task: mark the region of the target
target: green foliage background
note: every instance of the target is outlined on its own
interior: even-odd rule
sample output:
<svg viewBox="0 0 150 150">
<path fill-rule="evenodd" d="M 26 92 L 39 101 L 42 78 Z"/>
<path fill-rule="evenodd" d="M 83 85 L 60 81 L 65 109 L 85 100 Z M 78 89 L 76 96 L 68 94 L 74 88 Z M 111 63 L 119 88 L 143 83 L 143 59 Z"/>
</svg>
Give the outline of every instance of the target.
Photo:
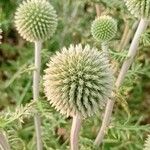
<svg viewBox="0 0 150 150">
<path fill-rule="evenodd" d="M 12 150 L 35 150 L 35 140 L 33 118 L 32 119 L 33 111 L 37 108 L 42 118 L 43 141 L 45 150 L 65 150 L 69 149 L 69 135 L 72 119 L 63 117 L 51 107 L 49 105 L 46 101 L 43 93 L 42 80 L 41 81 L 41 85 L 40 102 L 37 104 L 30 103 L 32 99 L 32 80 L 33 60 L 34 51 L 33 50 L 33 44 L 26 42 L 19 36 L 14 27 L 13 19 L 16 8 L 21 0 L 0 0 L 0 17 L 1 27 L 3 31 L 3 38 L 0 47 L 0 128 L 8 134 L 8 138 L 11 145 Z M 148 133 L 150 133 L 150 95 L 149 91 L 150 87 L 150 59 L 149 29 L 142 37 L 139 48 L 139 52 L 135 62 L 129 72 L 123 85 L 118 93 L 111 124 L 101 147 L 97 148 L 92 146 L 100 125 L 103 114 L 103 112 L 99 115 L 84 120 L 80 135 L 80 150 L 87 150 L 99 149 L 106 150 L 141 150 L 145 139 Z M 41 74 L 42 74 L 51 55 L 62 48 L 64 46 L 68 46 L 72 43 L 87 43 L 100 49 L 100 43 L 97 43 L 92 37 L 90 32 L 91 24 L 96 15 L 95 8 L 95 4 L 97 3 L 101 6 L 103 14 L 111 14 L 118 22 L 118 32 L 116 37 L 110 44 L 111 61 L 118 63 L 118 69 L 123 62 L 129 46 L 128 44 L 122 51 L 117 51 L 117 46 L 120 42 L 121 36 L 123 32 L 126 22 L 130 28 L 136 19 L 130 15 L 125 6 L 123 1 L 119 0 L 95 0 L 50 0 L 57 12 L 59 21 L 57 31 L 53 38 L 45 42 L 42 51 L 42 65 Z"/>
</svg>

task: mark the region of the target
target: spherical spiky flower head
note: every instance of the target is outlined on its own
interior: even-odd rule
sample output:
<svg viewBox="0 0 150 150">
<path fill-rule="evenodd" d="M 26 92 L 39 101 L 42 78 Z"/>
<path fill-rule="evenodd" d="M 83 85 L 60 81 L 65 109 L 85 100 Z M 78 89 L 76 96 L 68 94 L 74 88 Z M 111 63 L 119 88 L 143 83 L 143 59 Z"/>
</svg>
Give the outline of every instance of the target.
<svg viewBox="0 0 150 150">
<path fill-rule="evenodd" d="M 50 102 L 55 108 L 63 114 L 69 116 L 73 116 L 77 113 L 84 117 L 90 116 L 102 109 L 110 95 L 112 91 L 113 87 L 113 79 L 112 74 L 110 70 L 107 58 L 105 58 L 105 55 L 94 48 L 90 48 L 88 45 L 83 48 L 80 44 L 76 46 L 71 45 L 68 50 L 65 48 L 62 49 L 62 52 L 58 52 L 55 56 L 53 56 L 48 64 L 48 68 L 45 70 L 44 81 L 44 89 L 46 96 Z"/>
<path fill-rule="evenodd" d="M 54 33 L 56 29 L 57 25 L 57 17 L 56 12 L 51 4 L 46 0 L 27 0 L 20 4 L 20 5 L 17 10 L 15 16 L 15 25 L 18 31 L 22 37 L 28 41 L 32 42 L 37 41 L 43 41 L 51 37 Z"/>
<path fill-rule="evenodd" d="M 150 135 L 149 135 L 144 145 L 144 150 L 150 150 Z"/>
<path fill-rule="evenodd" d="M 128 9 L 131 13 L 132 14 L 136 17 L 138 17 L 148 19 L 150 18 L 150 0 L 124 0 Z"/>
<path fill-rule="evenodd" d="M 91 28 L 91 32 L 94 38 L 99 41 L 104 42 L 106 42 L 112 39 L 115 35 L 117 31 L 117 23 L 112 17 L 108 16 L 102 16 L 98 18 L 93 21 Z"/>
</svg>

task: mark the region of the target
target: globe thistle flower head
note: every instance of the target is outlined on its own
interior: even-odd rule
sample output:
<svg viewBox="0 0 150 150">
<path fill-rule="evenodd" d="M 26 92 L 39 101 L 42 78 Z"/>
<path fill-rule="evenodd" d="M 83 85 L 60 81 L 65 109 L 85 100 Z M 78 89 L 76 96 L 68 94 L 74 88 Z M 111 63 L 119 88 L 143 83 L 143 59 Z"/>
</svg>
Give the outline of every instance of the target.
<svg viewBox="0 0 150 150">
<path fill-rule="evenodd" d="M 150 135 L 149 135 L 144 145 L 144 150 L 150 150 Z"/>
<path fill-rule="evenodd" d="M 57 17 L 56 12 L 51 4 L 46 0 L 25 0 L 27 1 L 23 1 L 23 3 L 19 5 L 19 6 L 15 14 L 15 24 L 16 28 L 22 37 L 28 41 L 32 42 L 37 41 L 43 41 L 51 37 L 54 33 L 56 29 L 57 25 Z"/>
<path fill-rule="evenodd" d="M 110 41 L 116 34 L 117 30 L 117 23 L 112 17 L 108 16 L 103 16 L 96 18 L 93 22 L 91 28 L 91 32 L 93 36 L 97 41 L 106 42 Z"/>
<path fill-rule="evenodd" d="M 135 15 L 133 16 L 138 17 L 148 19 L 150 18 L 150 0 L 124 0 L 128 9 L 132 15 Z"/>
<path fill-rule="evenodd" d="M 108 61 L 104 54 L 100 52 L 95 48 L 91 48 L 87 44 L 84 48 L 80 44 L 75 46 L 71 45 L 69 49 L 63 48 L 61 52 L 59 52 L 54 56 L 53 56 L 48 64 L 48 68 L 45 70 L 44 81 L 44 88 L 45 94 L 48 100 L 59 112 L 68 116 L 73 116 L 79 114 L 84 118 L 92 115 L 102 109 L 107 101 L 113 88 L 113 76 L 110 70 Z"/>
</svg>

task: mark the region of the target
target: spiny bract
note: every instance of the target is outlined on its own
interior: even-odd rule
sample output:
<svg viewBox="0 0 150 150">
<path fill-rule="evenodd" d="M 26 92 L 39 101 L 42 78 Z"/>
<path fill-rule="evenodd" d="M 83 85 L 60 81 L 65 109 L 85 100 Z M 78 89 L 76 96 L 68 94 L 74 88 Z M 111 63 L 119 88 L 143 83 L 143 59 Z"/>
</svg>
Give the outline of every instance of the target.
<svg viewBox="0 0 150 150">
<path fill-rule="evenodd" d="M 22 37 L 28 41 L 32 42 L 37 41 L 43 41 L 51 37 L 54 33 L 56 29 L 57 25 L 57 17 L 56 12 L 51 4 L 46 0 L 26 0 L 28 1 L 23 1 L 23 2 L 18 8 L 15 15 L 15 25 L 18 31 Z"/>
<path fill-rule="evenodd" d="M 93 21 L 91 28 L 91 32 L 94 38 L 97 40 L 102 42 L 106 42 L 112 39 L 115 35 L 117 31 L 117 23 L 112 17 L 108 16 L 102 16 L 100 17 L 99 17 Z"/>
<path fill-rule="evenodd" d="M 136 17 L 138 17 L 142 18 L 149 19 L 150 15 L 150 0 L 124 0 L 128 9 L 131 13 L 132 14 Z"/>
<path fill-rule="evenodd" d="M 113 87 L 113 76 L 110 70 L 108 61 L 104 54 L 100 52 L 95 48 L 91 48 L 88 44 L 83 48 L 80 44 L 76 46 L 71 45 L 68 50 L 64 48 L 54 56 L 53 56 L 48 64 L 48 68 L 45 70 L 44 81 L 44 89 L 46 96 L 52 105 L 59 111 L 63 114 L 68 116 L 72 116 L 78 113 L 85 118 L 92 115 L 97 112 L 105 106 L 105 104 L 110 97 Z"/>
<path fill-rule="evenodd" d="M 150 135 L 149 135 L 144 145 L 144 150 L 150 150 Z"/>
</svg>

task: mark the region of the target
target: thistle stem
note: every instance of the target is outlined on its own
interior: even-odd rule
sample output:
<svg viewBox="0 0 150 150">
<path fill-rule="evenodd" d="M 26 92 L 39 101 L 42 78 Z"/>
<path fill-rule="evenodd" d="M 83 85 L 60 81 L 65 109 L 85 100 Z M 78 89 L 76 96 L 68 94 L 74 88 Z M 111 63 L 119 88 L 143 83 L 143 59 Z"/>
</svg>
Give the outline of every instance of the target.
<svg viewBox="0 0 150 150">
<path fill-rule="evenodd" d="M 40 52 L 41 54 L 42 42 L 40 41 L 36 41 L 35 44 L 35 69 L 33 75 L 33 100 L 36 101 L 38 100 L 39 96 L 39 90 L 40 76 L 40 72 L 41 60 L 41 56 Z M 41 135 L 41 121 L 39 115 L 36 113 L 34 117 L 34 121 L 35 127 L 36 136 L 37 150 L 41 150 L 43 149 Z"/>
<path fill-rule="evenodd" d="M 6 138 L 2 132 L 0 134 L 0 149 L 5 150 L 10 150 L 10 147 L 8 142 Z"/>
<path fill-rule="evenodd" d="M 116 89 L 117 89 L 121 86 L 123 79 L 124 81 L 125 75 L 126 75 L 128 70 L 130 67 L 137 52 L 140 38 L 141 34 L 144 32 L 147 27 L 148 23 L 148 21 L 144 19 L 141 19 L 136 32 L 133 39 L 129 49 L 128 55 L 127 55 L 128 57 L 124 62 L 123 64 L 120 72 L 115 85 L 116 85 Z M 105 111 L 104 117 L 102 122 L 102 126 L 101 127 L 94 143 L 95 145 L 99 146 L 101 143 L 104 137 L 106 130 L 107 132 L 107 127 L 108 127 L 111 120 L 111 117 L 113 109 L 114 103 L 116 101 L 112 100 L 108 100 Z M 112 92 L 112 96 L 114 99 L 114 95 Z"/>
<path fill-rule="evenodd" d="M 79 114 L 78 114 L 74 116 L 73 119 L 71 130 L 70 138 L 71 150 L 78 150 L 79 149 L 78 142 L 79 133 L 81 126 L 81 118 Z"/>
</svg>

